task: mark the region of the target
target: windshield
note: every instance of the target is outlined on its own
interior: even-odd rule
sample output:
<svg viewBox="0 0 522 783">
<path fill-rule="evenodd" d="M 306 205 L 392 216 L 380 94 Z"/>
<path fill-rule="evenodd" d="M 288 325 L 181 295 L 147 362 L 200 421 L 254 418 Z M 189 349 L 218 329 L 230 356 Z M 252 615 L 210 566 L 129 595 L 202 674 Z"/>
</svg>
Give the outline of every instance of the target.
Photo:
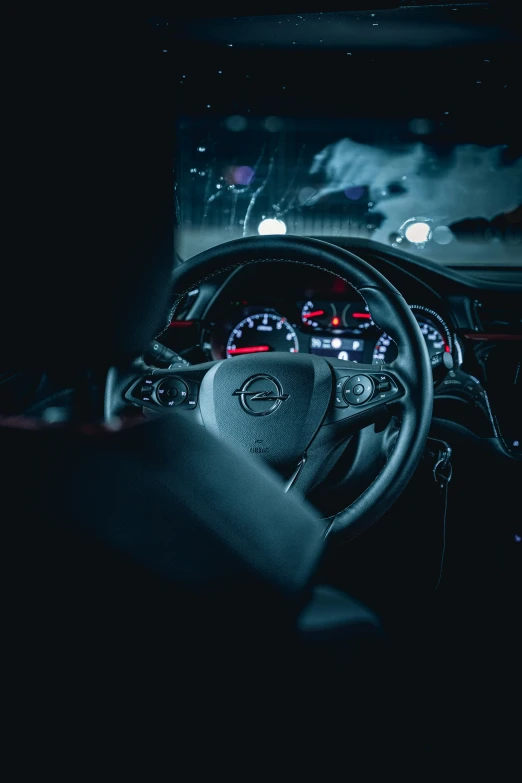
<svg viewBox="0 0 522 783">
<path fill-rule="evenodd" d="M 446 8 L 438 27 L 400 16 L 400 28 L 389 12 L 303 15 L 222 21 L 186 28 L 181 67 L 176 66 L 177 124 L 177 187 L 179 207 L 178 253 L 184 259 L 213 245 L 245 235 L 281 233 L 327 237 L 367 237 L 446 264 L 522 264 L 522 130 L 517 96 L 520 88 L 520 49 L 508 30 L 494 28 L 476 15 L 460 26 Z"/>
</svg>

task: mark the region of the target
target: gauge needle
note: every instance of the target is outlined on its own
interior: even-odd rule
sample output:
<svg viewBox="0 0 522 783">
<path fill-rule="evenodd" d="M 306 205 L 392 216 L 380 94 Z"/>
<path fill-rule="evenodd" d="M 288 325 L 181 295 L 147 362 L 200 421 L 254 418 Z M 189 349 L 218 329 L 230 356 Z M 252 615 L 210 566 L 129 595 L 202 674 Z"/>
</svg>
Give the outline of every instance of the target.
<svg viewBox="0 0 522 783">
<path fill-rule="evenodd" d="M 230 355 L 242 354 L 260 352 L 265 352 L 270 350 L 270 347 L 266 345 L 259 345 L 257 346 L 251 346 L 240 348 L 231 349 L 227 349 L 227 353 Z"/>
<path fill-rule="evenodd" d="M 304 314 L 303 313 L 303 318 L 308 318 L 317 317 L 323 315 L 324 315 L 324 310 L 319 310 Z"/>
</svg>

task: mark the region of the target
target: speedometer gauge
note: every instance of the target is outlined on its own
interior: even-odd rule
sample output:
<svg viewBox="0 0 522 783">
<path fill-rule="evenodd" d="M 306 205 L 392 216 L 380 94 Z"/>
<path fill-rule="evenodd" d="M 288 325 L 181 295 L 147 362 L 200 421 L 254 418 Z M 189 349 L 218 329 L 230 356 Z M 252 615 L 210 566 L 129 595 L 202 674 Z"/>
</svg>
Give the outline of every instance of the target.
<svg viewBox="0 0 522 783">
<path fill-rule="evenodd" d="M 273 313 L 263 312 L 245 317 L 231 332 L 227 342 L 226 353 L 228 358 L 238 355 L 259 353 L 272 351 L 296 353 L 300 350 L 297 335 L 292 327 L 285 318 Z"/>
</svg>

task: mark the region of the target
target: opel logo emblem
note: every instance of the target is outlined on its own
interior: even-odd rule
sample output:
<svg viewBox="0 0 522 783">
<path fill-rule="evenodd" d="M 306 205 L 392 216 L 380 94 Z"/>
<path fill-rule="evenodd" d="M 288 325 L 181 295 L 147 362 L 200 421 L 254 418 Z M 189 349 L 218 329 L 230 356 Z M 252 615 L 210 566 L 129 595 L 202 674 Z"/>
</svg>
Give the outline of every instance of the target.
<svg viewBox="0 0 522 783">
<path fill-rule="evenodd" d="M 273 377 L 266 375 L 255 375 L 244 382 L 241 388 L 237 389 L 233 392 L 233 396 L 238 396 L 240 400 L 241 405 L 245 411 L 251 415 L 260 416 L 268 415 L 278 409 L 282 403 L 288 399 L 289 395 L 284 393 L 280 383 Z"/>
</svg>

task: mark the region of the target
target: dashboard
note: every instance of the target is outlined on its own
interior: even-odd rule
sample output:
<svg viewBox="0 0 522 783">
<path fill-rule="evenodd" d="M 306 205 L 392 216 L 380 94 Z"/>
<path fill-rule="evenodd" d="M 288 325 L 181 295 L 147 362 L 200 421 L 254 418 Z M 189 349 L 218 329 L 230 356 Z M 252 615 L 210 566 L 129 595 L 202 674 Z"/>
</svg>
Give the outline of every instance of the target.
<svg viewBox="0 0 522 783">
<path fill-rule="evenodd" d="M 370 240 L 337 238 L 329 241 L 356 253 L 382 273 L 404 296 L 418 322 L 431 358 L 450 353 L 454 366 L 435 382 L 434 421 L 456 424 L 471 435 L 497 443 L 503 454 L 522 460 L 522 270 L 499 271 L 493 268 L 479 271 L 444 267 Z M 393 362 L 397 355 L 397 346 L 374 322 L 365 301 L 347 282 L 320 269 L 268 260 L 258 264 L 249 264 L 215 276 L 187 295 L 161 340 L 184 359 L 193 364 L 210 360 L 234 361 L 240 355 L 265 352 L 312 353 L 329 359 L 344 360 L 369 365 Z"/>
<path fill-rule="evenodd" d="M 231 276 L 216 293 L 207 310 L 204 342 L 210 359 L 233 359 L 240 355 L 265 352 L 311 353 L 328 358 L 368 364 L 391 363 L 398 355 L 397 347 L 391 338 L 376 325 L 363 298 L 346 282 L 320 270 L 292 266 L 287 268 L 279 264 L 276 268 L 269 264 L 244 268 Z M 425 302 L 410 301 L 410 306 L 424 336 L 430 357 L 443 353 L 451 353 L 455 366 L 463 363 L 462 347 L 451 323 L 436 309 L 432 300 L 424 296 Z"/>
</svg>

